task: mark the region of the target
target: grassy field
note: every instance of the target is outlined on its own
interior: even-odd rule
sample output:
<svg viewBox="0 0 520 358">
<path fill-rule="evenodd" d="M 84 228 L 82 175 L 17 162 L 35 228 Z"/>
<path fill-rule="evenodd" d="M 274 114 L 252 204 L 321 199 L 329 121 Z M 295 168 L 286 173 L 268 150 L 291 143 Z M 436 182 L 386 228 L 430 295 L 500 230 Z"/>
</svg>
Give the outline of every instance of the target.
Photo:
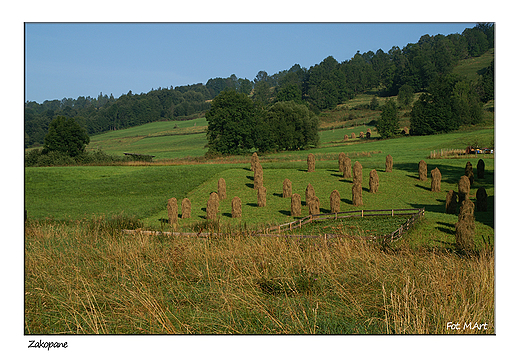
<svg viewBox="0 0 520 358">
<path fill-rule="evenodd" d="M 281 237 L 264 238 L 244 235 L 226 235 L 216 240 L 123 234 L 115 227 L 106 227 L 95 221 L 84 221 L 73 226 L 57 223 L 43 225 L 33 222 L 26 225 L 25 246 L 25 334 L 458 334 L 494 334 L 494 254 L 484 249 L 476 256 L 463 257 L 441 250 L 411 249 L 405 245 L 385 252 L 378 247 L 362 241 L 339 239 L 288 240 Z M 476 322 L 487 329 L 446 330 L 446 322 Z"/>
<path fill-rule="evenodd" d="M 203 118 L 198 118 L 193 120 L 156 122 L 122 130 L 108 132 L 98 135 L 92 136 L 90 143 L 86 150 L 101 150 L 109 154 L 116 155 L 123 155 L 123 153 L 136 153 L 150 155 L 154 155 L 156 159 L 169 159 L 191 157 L 199 157 L 205 154 L 206 150 L 204 147 L 207 143 L 206 136 L 207 121 Z"/>
<path fill-rule="evenodd" d="M 495 155 L 469 156 L 429 159 L 431 152 L 447 149 L 464 149 L 468 144 L 494 148 L 493 112 L 487 111 L 483 125 L 446 134 L 420 137 L 406 136 L 381 141 L 370 122 L 381 114 L 363 107 L 373 96 L 366 94 L 321 115 L 320 145 L 310 150 L 260 155 L 267 195 L 267 207 L 258 207 L 249 155 L 207 159 L 202 157 L 206 151 L 205 118 L 176 122 L 159 122 L 93 136 L 88 149 L 121 155 L 125 152 L 155 155 L 154 163 L 132 163 L 117 166 L 25 167 L 25 207 L 29 215 L 25 227 L 25 334 L 468 334 L 495 334 L 494 266 L 495 214 Z M 282 182 L 290 178 L 293 192 L 300 194 L 304 205 L 306 185 L 312 184 L 320 201 L 321 213 L 330 212 L 329 197 L 334 188 L 341 192 L 340 210 L 425 208 L 425 215 L 399 240 L 388 245 L 354 239 L 259 237 L 250 232 L 296 219 L 290 215 L 290 199 L 282 198 Z M 488 212 L 475 212 L 475 252 L 469 254 L 458 251 L 455 244 L 456 215 L 444 213 L 445 198 L 448 190 L 458 191 L 457 184 L 469 160 L 475 171 L 480 157 L 486 164 L 485 179 L 475 179 L 469 195 L 473 202 L 477 188 L 484 187 L 488 195 Z M 295 233 L 312 234 L 390 233 L 407 219 L 401 218 L 355 218 L 307 226 Z M 363 166 L 363 206 L 352 206 L 352 179 L 343 179 L 338 170 L 338 156 L 341 151 Z M 219 178 L 226 179 L 227 197 L 219 203 L 218 227 L 206 221 L 206 206 L 210 193 L 216 191 Z M 192 204 L 192 217 L 169 226 L 166 205 L 169 198 L 177 197 L 180 212 L 181 200 L 188 197 Z M 429 172 L 437 166 L 442 174 L 441 193 L 430 192 L 430 181 L 418 181 L 418 162 L 425 159 Z M 146 229 L 183 232 L 220 231 L 218 239 L 142 234 Z M 449 321 L 486 324 L 486 329 L 446 330 Z M 381 182 L 377 194 L 368 193 L 369 172 L 375 168 Z M 237 195 L 242 201 L 242 219 L 231 218 L 231 200 Z M 345 134 L 365 132 L 371 127 L 372 139 L 343 139 Z M 306 160 L 309 153 L 316 155 L 316 171 L 308 174 Z M 389 153 L 393 158 L 393 172 L 385 173 L 385 158 Z M 409 124 L 407 110 L 400 110 L 401 127 Z M 122 229 L 143 229 L 124 234 Z M 308 208 L 302 207 L 302 217 L 308 215 Z"/>
</svg>

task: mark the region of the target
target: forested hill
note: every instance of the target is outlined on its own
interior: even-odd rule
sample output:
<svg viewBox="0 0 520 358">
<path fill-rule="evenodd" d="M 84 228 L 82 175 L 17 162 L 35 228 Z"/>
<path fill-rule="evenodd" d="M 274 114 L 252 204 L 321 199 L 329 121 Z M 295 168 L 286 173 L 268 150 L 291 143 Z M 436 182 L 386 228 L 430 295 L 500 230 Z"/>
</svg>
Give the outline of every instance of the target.
<svg viewBox="0 0 520 358">
<path fill-rule="evenodd" d="M 118 98 L 101 94 L 96 98 L 84 97 L 45 101 L 41 104 L 34 102 L 25 102 L 25 147 L 41 145 L 52 119 L 59 115 L 72 117 L 92 135 L 110 130 L 121 129 L 162 120 L 181 120 L 210 109 L 210 101 L 226 88 L 231 88 L 241 93 L 251 94 L 254 101 L 259 104 L 293 100 L 298 103 L 307 103 L 314 112 L 332 108 L 346 100 L 369 90 L 377 89 L 381 96 L 396 95 L 403 85 L 411 86 L 415 92 L 424 91 L 437 75 L 450 73 L 461 60 L 478 57 L 494 47 L 494 24 L 479 24 L 472 28 L 468 28 L 461 34 L 422 36 L 418 42 L 410 44 L 401 49 L 395 46 L 386 53 L 380 49 L 375 52 L 357 53 L 350 59 L 339 62 L 330 56 L 308 69 L 296 64 L 289 69 L 270 75 L 260 70 L 254 80 L 239 78 L 233 75 L 227 78 L 211 78 L 205 83 L 166 88 L 152 89 L 149 93 L 134 94 L 130 91 Z M 492 96 L 493 87 L 488 83 L 494 79 L 492 70 L 481 69 L 482 74 L 474 85 L 478 88 L 483 100 Z"/>
</svg>

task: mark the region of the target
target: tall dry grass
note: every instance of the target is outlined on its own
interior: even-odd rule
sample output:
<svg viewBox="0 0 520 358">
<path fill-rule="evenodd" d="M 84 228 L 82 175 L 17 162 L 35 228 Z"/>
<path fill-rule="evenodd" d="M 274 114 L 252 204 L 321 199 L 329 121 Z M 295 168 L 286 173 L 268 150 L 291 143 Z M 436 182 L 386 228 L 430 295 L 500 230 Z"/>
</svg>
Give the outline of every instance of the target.
<svg viewBox="0 0 520 358">
<path fill-rule="evenodd" d="M 45 223 L 27 222 L 25 238 L 25 334 L 69 333 L 92 334 L 369 334 L 403 333 L 408 334 L 494 333 L 494 255 L 487 251 L 471 257 L 460 257 L 453 253 L 408 248 L 404 246 L 385 251 L 377 244 L 346 239 L 301 239 L 227 234 L 219 238 L 202 239 L 124 234 L 86 221 L 73 226 L 51 222 Z M 448 322 L 468 322 L 489 323 L 486 331 L 468 330 L 456 332 L 445 329 Z"/>
</svg>

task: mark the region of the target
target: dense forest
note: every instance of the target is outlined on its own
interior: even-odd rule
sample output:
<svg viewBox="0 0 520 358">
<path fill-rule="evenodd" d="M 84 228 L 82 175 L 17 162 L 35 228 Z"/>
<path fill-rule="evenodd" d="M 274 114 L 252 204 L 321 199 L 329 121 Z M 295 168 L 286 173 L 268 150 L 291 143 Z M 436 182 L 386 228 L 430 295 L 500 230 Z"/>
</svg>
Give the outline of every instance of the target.
<svg viewBox="0 0 520 358">
<path fill-rule="evenodd" d="M 418 42 L 409 44 L 401 49 L 395 46 L 386 53 L 380 49 L 376 52 L 356 53 L 351 59 L 339 62 L 331 56 L 308 69 L 296 64 L 289 69 L 270 75 L 264 71 L 259 71 L 253 81 L 232 75 L 227 78 L 211 78 L 205 83 L 166 88 L 152 89 L 149 93 L 134 94 L 130 91 L 117 98 L 100 93 L 97 98 L 83 97 L 45 101 L 41 104 L 34 102 L 25 102 L 25 148 L 41 145 L 53 119 L 59 116 L 73 118 L 91 135 L 162 120 L 181 120 L 210 109 L 212 100 L 223 91 L 230 89 L 249 96 L 257 104 L 265 105 L 280 102 L 293 101 L 297 104 L 305 104 L 314 113 L 333 108 L 346 100 L 375 89 L 380 96 L 395 96 L 404 88 L 412 88 L 414 93 L 427 91 L 430 87 L 439 88 L 439 78 L 446 78 L 460 60 L 480 56 L 494 46 L 494 24 L 483 23 L 464 30 L 462 34 L 422 36 Z M 482 70 L 477 83 L 460 83 L 451 79 L 450 90 L 458 90 L 464 98 L 475 94 L 482 103 L 494 97 L 494 69 L 493 64 L 488 68 Z M 428 105 L 438 97 L 433 94 L 421 98 L 422 108 L 416 110 L 416 118 L 420 118 L 436 107 Z M 474 119 L 464 119 L 461 109 L 453 109 L 454 115 L 460 116 L 459 123 L 471 123 Z M 416 134 L 428 134 L 426 130 Z M 472 112 L 469 106 L 465 112 Z"/>
</svg>

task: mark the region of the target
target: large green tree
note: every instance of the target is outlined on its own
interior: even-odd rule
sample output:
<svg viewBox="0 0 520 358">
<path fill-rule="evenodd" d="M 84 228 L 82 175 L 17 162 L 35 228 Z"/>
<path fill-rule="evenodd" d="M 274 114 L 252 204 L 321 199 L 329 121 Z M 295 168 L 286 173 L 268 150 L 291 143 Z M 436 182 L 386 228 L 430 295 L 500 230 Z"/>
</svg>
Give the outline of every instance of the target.
<svg viewBox="0 0 520 358">
<path fill-rule="evenodd" d="M 457 129 L 462 125 L 476 124 L 482 120 L 482 105 L 479 101 L 479 95 L 474 85 L 462 77 L 452 74 L 438 76 L 429 87 L 427 93 L 423 93 L 415 103 L 412 109 L 410 123 L 410 134 L 415 135 L 426 135 L 452 131 Z"/>
<path fill-rule="evenodd" d="M 206 118 L 208 122 L 207 134 L 209 150 L 210 153 L 235 154 L 240 154 L 254 147 L 255 110 L 253 102 L 247 95 L 231 90 L 224 90 L 212 101 L 210 110 L 206 114 Z"/>
<path fill-rule="evenodd" d="M 86 146 L 90 140 L 86 130 L 77 123 L 74 118 L 68 118 L 64 116 L 58 116 L 50 122 L 48 132 L 44 139 L 43 154 L 54 151 L 59 152 L 74 157 L 84 152 Z"/>
<path fill-rule="evenodd" d="M 318 126 L 318 117 L 304 104 L 299 104 L 292 101 L 278 102 L 268 108 L 263 114 L 258 123 L 257 138 L 257 147 L 261 152 L 270 151 L 297 150 L 317 145 L 319 141 Z"/>
<path fill-rule="evenodd" d="M 382 108 L 382 112 L 381 116 L 376 125 L 377 130 L 379 134 L 382 138 L 386 138 L 391 137 L 399 133 L 399 125 L 397 107 L 395 100 L 391 99 L 386 101 L 386 102 Z"/>
</svg>

